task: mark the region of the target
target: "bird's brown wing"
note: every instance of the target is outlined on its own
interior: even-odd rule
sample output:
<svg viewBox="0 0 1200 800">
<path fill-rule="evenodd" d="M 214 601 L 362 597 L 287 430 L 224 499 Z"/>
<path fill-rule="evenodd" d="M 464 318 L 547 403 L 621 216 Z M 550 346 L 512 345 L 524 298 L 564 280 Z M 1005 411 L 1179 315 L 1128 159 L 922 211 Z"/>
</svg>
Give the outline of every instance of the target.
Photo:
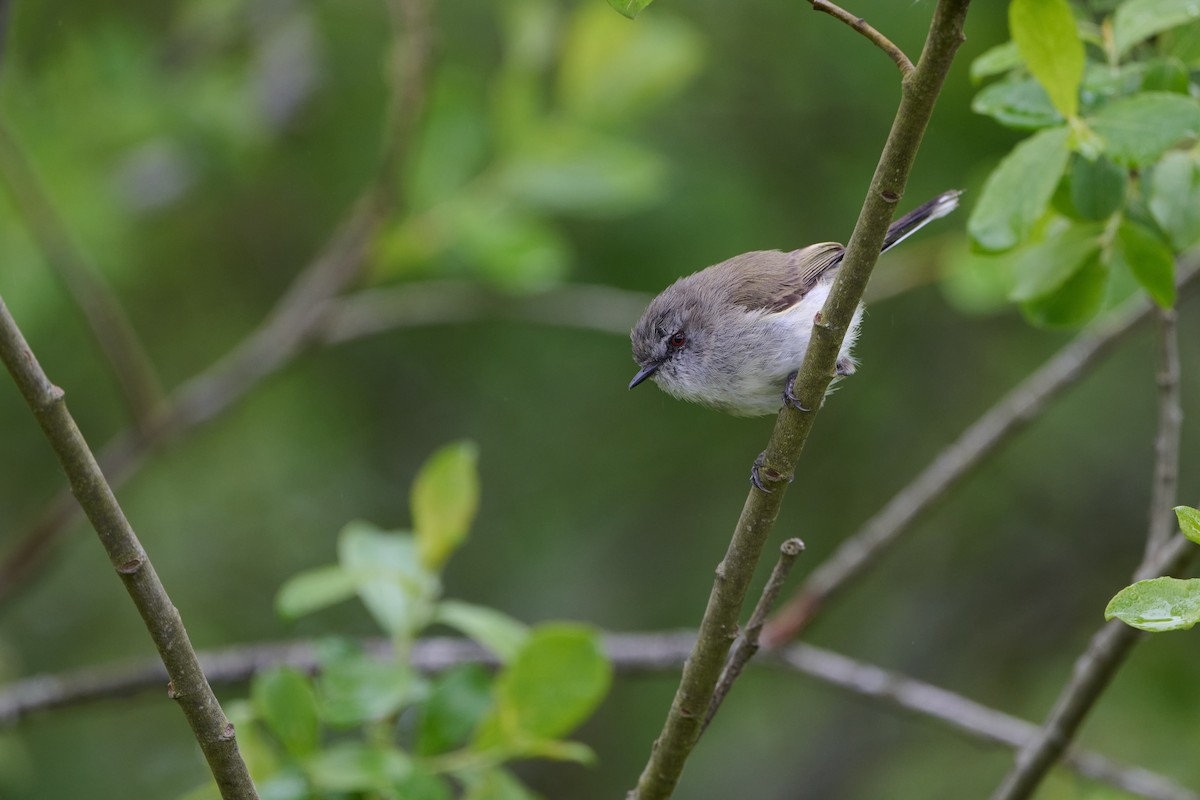
<svg viewBox="0 0 1200 800">
<path fill-rule="evenodd" d="M 779 251 L 757 251 L 737 256 L 712 268 L 726 272 L 720 284 L 731 287 L 730 301 L 748 309 L 775 312 L 785 310 L 801 300 L 828 272 L 839 264 L 844 254 L 844 247 L 837 243 L 828 242 L 811 245 L 799 250 L 784 253 Z"/>
</svg>

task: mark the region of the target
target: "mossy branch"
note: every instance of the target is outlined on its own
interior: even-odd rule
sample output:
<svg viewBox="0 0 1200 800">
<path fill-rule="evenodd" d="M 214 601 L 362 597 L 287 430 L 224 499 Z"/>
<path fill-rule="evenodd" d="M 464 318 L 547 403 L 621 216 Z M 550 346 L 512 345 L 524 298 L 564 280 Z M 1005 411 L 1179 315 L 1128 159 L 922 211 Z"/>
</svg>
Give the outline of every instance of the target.
<svg viewBox="0 0 1200 800">
<path fill-rule="evenodd" d="M 730 647 L 738 632 L 738 619 L 758 560 L 775 522 L 790 477 L 812 429 L 815 412 L 800 412 L 786 406 L 780 413 L 764 455 L 760 477 L 775 490 L 767 493 L 751 488 L 724 559 L 716 568 L 716 578 L 691 656 L 687 662 L 666 722 L 631 798 L 657 800 L 671 796 L 699 734 Z M 799 375 L 797 399 L 807 408 L 818 409 L 832 379 L 838 351 L 876 263 L 887 228 L 905 188 L 920 143 L 957 50 L 964 39 L 963 29 L 969 0 L 939 0 L 921 58 L 914 70 L 903 79 L 901 102 L 837 278 L 823 309 Z"/>
</svg>

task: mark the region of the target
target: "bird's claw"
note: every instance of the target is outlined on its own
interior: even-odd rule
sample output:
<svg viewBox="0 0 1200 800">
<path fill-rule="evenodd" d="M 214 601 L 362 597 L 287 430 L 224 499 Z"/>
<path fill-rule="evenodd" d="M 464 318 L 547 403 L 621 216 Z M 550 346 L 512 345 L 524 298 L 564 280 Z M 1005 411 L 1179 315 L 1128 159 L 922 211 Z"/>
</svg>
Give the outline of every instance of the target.
<svg viewBox="0 0 1200 800">
<path fill-rule="evenodd" d="M 804 406 L 794 394 L 795 386 L 798 376 L 798 371 L 793 371 L 788 377 L 783 390 L 783 400 L 785 404 L 801 412 L 807 412 L 812 409 Z"/>
<path fill-rule="evenodd" d="M 765 450 L 756 457 L 753 464 L 750 477 L 750 482 L 761 491 L 767 494 L 773 493 L 773 490 L 768 488 L 763 482 L 759 472 L 764 466 Z M 772 468 L 768 468 L 768 477 L 773 481 L 783 480 L 783 476 L 779 472 Z M 794 480 L 794 476 L 787 476 L 786 480 L 789 484 Z"/>
</svg>

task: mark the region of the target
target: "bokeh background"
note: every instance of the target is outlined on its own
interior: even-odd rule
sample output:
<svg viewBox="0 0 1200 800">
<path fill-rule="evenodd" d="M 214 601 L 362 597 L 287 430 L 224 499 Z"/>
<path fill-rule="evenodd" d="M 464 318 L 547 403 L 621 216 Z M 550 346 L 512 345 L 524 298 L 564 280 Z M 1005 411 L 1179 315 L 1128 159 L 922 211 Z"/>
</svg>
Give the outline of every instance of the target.
<svg viewBox="0 0 1200 800">
<path fill-rule="evenodd" d="M 525 620 L 576 619 L 618 632 L 695 626 L 772 420 L 738 420 L 674 401 L 651 386 L 626 392 L 633 369 L 626 337 L 582 328 L 579 308 L 552 309 L 538 291 L 578 282 L 653 294 L 678 276 L 742 251 L 847 238 L 899 98 L 896 68 L 856 34 L 803 3 L 660 0 L 632 24 L 597 0 L 444 0 L 436 5 L 428 109 L 401 190 L 405 208 L 385 229 L 360 285 L 392 286 L 451 280 L 529 299 L 527 320 L 450 307 L 423 323 L 304 353 L 221 416 L 163 449 L 118 494 L 200 648 L 313 635 L 375 633 L 365 613 L 352 603 L 291 624 L 273 611 L 274 592 L 294 572 L 333 560 L 336 531 L 351 518 L 406 526 L 408 483 L 423 458 L 442 442 L 469 436 L 481 446 L 483 504 L 470 541 L 448 567 L 446 595 L 496 607 Z M 384 2 L 281 0 L 50 0 L 13 6 L 0 78 L 0 115 L 38 172 L 70 233 L 115 289 L 166 388 L 208 367 L 254 328 L 377 172 L 393 52 Z M 809 640 L 920 678 L 1040 721 L 1114 591 L 1125 584 L 1143 549 L 1155 422 L 1154 341 L 1145 329 L 954 494 L 811 627 Z M 944 220 L 881 261 L 859 351 L 862 367 L 822 412 L 775 533 L 806 540 L 801 578 L 997 398 L 1072 336 L 1034 328 L 988 290 L 986 278 L 957 276 L 966 212 Z M 793 674 L 749 670 L 687 767 L 680 798 L 960 798 L 986 795 L 1012 756 Z M 157 694 L 36 717 L 0 735 L 0 798 L 172 798 L 204 781 L 205 767 L 176 707 Z M 152 656 L 149 640 L 90 531 L 78 524 L 46 563 L 0 605 L 0 680 Z M 80 318 L 8 199 L 0 201 L 0 292 L 95 447 L 128 427 L 130 417 Z M 1200 787 L 1195 735 L 1198 634 L 1158 635 L 1139 647 L 1083 730 L 1083 743 Z M 990 167 L 1021 137 L 970 111 L 969 60 L 1007 38 L 1003 3 L 979 3 L 918 159 L 904 208 L 953 186 L 965 189 L 968 209 Z M 676 675 L 620 677 L 597 715 L 577 734 L 600 754 L 598 766 L 527 764 L 519 774 L 548 798 L 614 798 L 633 784 L 669 705 Z M 63 479 L 15 388 L 0 380 L 0 551 L 11 552 Z M 916 57 L 933 5 L 860 0 L 853 8 Z M 1181 314 L 1186 422 L 1200 418 L 1197 305 L 1184 301 Z M 1049 799 L 1121 796 L 1063 773 L 1038 795 Z M 1198 501 L 1195 424 L 1185 434 L 1182 502 Z M 617 330 L 634 321 L 599 312 Z"/>
</svg>

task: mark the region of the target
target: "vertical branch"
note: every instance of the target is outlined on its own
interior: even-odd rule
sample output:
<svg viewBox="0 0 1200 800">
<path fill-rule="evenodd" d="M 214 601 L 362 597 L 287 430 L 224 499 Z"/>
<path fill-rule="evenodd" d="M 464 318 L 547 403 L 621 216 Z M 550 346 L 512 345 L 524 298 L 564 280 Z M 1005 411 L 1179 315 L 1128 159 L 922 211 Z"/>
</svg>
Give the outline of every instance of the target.
<svg viewBox="0 0 1200 800">
<path fill-rule="evenodd" d="M 764 588 L 761 596 L 734 648 L 722 672 L 706 713 L 701 733 L 708 727 L 731 689 L 733 684 L 759 649 L 759 640 L 763 627 L 796 560 L 804 549 L 804 543 L 797 537 L 785 541 L 780 548 L 780 556 Z"/>
<path fill-rule="evenodd" d="M 1031 796 L 1048 772 L 1062 756 L 1088 713 L 1098 700 L 1134 646 L 1145 634 L 1114 619 L 1105 624 L 1091 639 L 1084 653 L 1077 659 L 1071 675 L 1042 727 L 1017 753 L 1014 764 L 992 796 L 992 800 L 1023 800 Z M 1160 351 L 1162 362 L 1158 378 L 1160 398 L 1160 417 L 1156 443 L 1157 459 L 1151 505 L 1147 552 L 1133 579 L 1139 580 L 1179 570 L 1192 558 L 1195 547 L 1180 532 L 1171 537 L 1171 508 L 1174 504 L 1182 414 L 1179 404 L 1179 375 L 1178 346 L 1174 311 L 1160 313 Z"/>
<path fill-rule="evenodd" d="M 227 720 L 204 675 L 181 618 L 156 573 L 65 404 L 63 391 L 49 381 L 0 297 L 0 357 L 40 425 L 67 476 L 71 489 L 96 531 L 113 565 L 143 620 L 170 677 L 169 692 L 181 708 L 206 759 L 223 798 L 227 800 L 248 800 L 258 797 L 247 768 L 239 753 L 232 724 Z"/>
<path fill-rule="evenodd" d="M 764 454 L 759 474 L 775 490 L 767 493 L 751 488 L 725 556 L 716 569 L 716 576 L 691 656 L 686 663 L 666 721 L 631 797 L 637 800 L 660 800 L 672 795 L 699 734 L 737 628 L 737 623 L 754 571 L 775 522 L 788 482 L 807 440 L 816 414 L 786 407 L 781 411 Z M 904 190 L 918 148 L 957 49 L 964 39 L 963 28 L 969 0 L 939 0 L 921 58 L 913 72 L 902 81 L 902 99 L 837 278 L 814 331 L 797 383 L 799 402 L 805 407 L 818 410 L 834 374 L 837 353 L 878 258 L 887 227 Z"/>
<path fill-rule="evenodd" d="M 1155 468 L 1152 489 L 1147 540 L 1144 558 L 1148 558 L 1165 544 L 1173 531 L 1175 519 L 1172 511 L 1177 499 L 1183 413 L 1180 392 L 1180 366 L 1176 311 L 1172 309 L 1158 309 L 1158 331 L 1159 361 L 1157 380 L 1159 400 L 1158 417 L 1158 429 L 1154 445 L 1155 455 Z"/>
</svg>

